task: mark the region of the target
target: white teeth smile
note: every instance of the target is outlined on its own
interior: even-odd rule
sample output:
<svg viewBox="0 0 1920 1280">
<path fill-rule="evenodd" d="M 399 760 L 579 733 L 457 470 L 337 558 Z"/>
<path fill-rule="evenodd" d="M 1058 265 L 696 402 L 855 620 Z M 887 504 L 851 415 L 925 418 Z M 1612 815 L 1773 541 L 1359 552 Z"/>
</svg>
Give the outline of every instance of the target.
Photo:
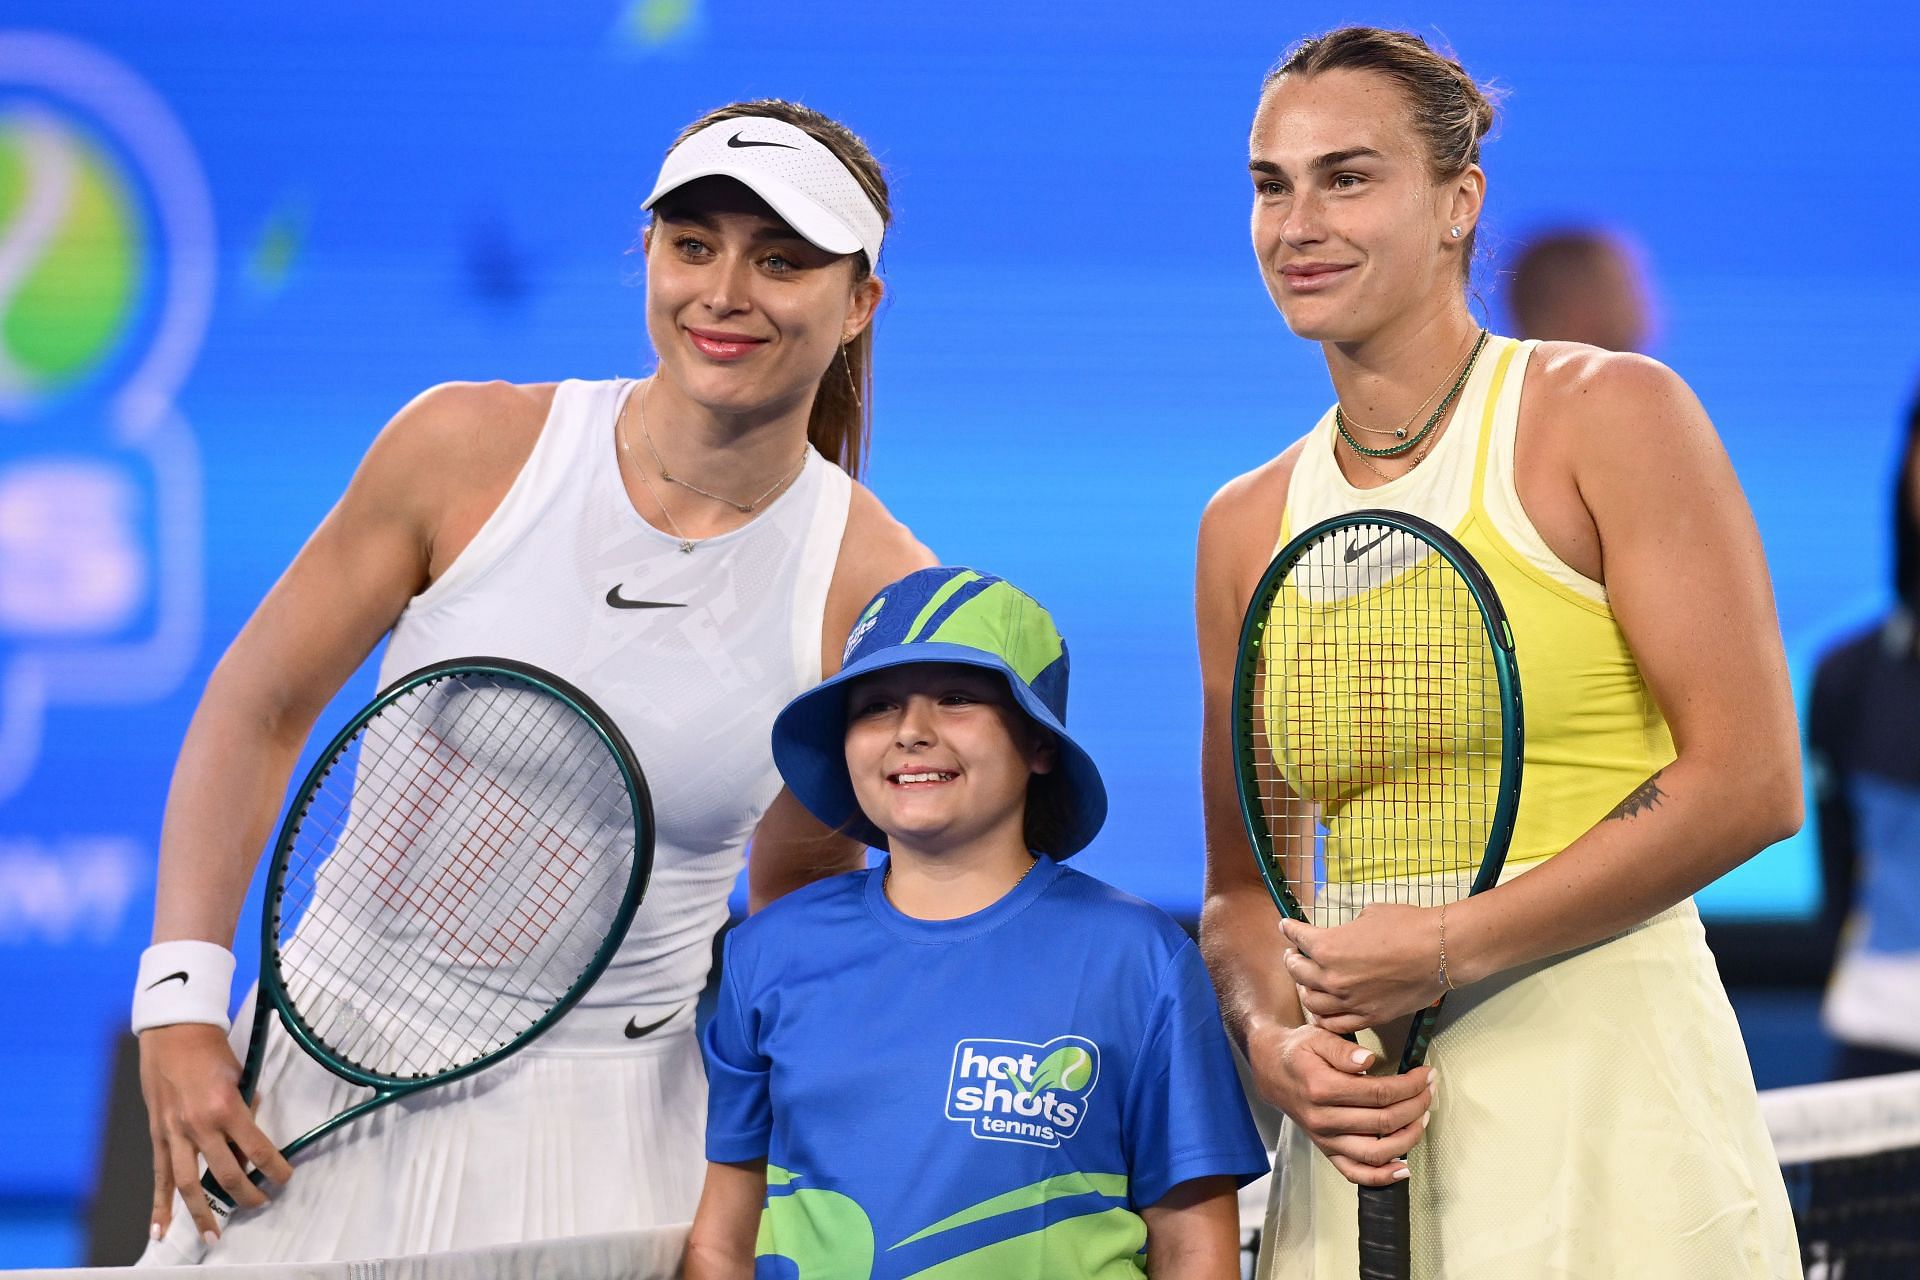
<svg viewBox="0 0 1920 1280">
<path fill-rule="evenodd" d="M 903 784 L 926 782 L 941 782 L 950 781 L 955 775 L 951 773 L 941 772 L 922 772 L 918 773 L 904 773 L 896 775 L 895 779 L 898 783 Z"/>
</svg>

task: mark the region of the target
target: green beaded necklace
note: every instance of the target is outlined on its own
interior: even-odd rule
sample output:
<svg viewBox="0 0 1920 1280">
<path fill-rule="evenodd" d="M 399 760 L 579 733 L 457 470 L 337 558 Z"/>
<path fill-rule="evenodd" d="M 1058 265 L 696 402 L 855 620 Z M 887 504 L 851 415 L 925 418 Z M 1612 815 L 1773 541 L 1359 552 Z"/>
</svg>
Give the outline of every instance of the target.
<svg viewBox="0 0 1920 1280">
<path fill-rule="evenodd" d="M 1381 448 L 1370 448 L 1361 444 L 1347 427 L 1341 408 L 1336 404 L 1335 417 L 1336 427 L 1341 437 L 1356 453 L 1369 458 L 1398 456 L 1416 448 L 1439 422 L 1470 376 L 1478 356 L 1489 336 L 1487 330 L 1482 329 L 1457 378 L 1418 432 L 1406 440 Z"/>
</svg>

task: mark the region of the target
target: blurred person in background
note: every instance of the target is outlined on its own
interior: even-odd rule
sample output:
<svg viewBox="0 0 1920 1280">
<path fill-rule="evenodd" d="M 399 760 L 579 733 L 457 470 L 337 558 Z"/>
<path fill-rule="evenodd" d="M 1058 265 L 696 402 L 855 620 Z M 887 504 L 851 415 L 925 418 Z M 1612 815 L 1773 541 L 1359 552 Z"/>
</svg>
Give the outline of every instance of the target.
<svg viewBox="0 0 1920 1280">
<path fill-rule="evenodd" d="M 1640 255 L 1623 237 L 1596 228 L 1572 228 L 1541 234 L 1526 242 L 1513 262 L 1508 300 L 1517 336 L 1529 339 L 1576 342 L 1615 352 L 1645 352 L 1653 332 L 1653 310 Z"/>
<path fill-rule="evenodd" d="M 1837 1079 L 1920 1069 L 1920 397 L 1915 395 L 1894 482 L 1893 511 L 1895 604 L 1882 618 L 1829 647 L 1819 659 L 1807 719 L 1822 868 L 1822 923 L 1837 950 L 1823 1009 L 1823 1022 L 1840 1044 L 1832 1072 Z"/>
</svg>

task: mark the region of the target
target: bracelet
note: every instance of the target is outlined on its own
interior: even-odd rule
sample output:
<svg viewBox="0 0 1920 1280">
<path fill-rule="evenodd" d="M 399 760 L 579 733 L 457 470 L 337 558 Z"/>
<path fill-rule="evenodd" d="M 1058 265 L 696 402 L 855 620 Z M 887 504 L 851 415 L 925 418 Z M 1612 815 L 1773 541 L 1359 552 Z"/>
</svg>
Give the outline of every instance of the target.
<svg viewBox="0 0 1920 1280">
<path fill-rule="evenodd" d="M 186 1023 L 210 1024 L 230 1031 L 228 1005 L 236 960 L 230 950 L 211 942 L 187 939 L 157 943 L 145 949 L 140 960 L 132 1007 L 131 1030 L 136 1034 L 154 1027 Z"/>
<path fill-rule="evenodd" d="M 1458 990 L 1451 980 L 1448 969 L 1445 938 L 1445 913 L 1447 904 L 1443 903 L 1440 908 L 1439 923 L 1439 975 L 1448 991 Z"/>
</svg>

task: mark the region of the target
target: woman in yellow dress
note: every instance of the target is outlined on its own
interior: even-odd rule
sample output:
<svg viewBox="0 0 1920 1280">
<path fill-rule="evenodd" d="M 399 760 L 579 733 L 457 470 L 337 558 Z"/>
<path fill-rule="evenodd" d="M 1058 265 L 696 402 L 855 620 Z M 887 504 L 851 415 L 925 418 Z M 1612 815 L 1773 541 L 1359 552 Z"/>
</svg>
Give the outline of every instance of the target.
<svg viewBox="0 0 1920 1280">
<path fill-rule="evenodd" d="M 1251 132 L 1252 238 L 1263 280 L 1293 333 L 1322 345 L 1337 402 L 1307 436 L 1219 491 L 1201 522 L 1196 599 L 1206 701 L 1204 760 L 1209 859 L 1202 937 L 1229 1022 L 1246 1048 L 1260 1092 L 1285 1113 L 1263 1275 L 1346 1279 L 1357 1271 L 1354 1186 L 1411 1177 L 1416 1276 L 1799 1276 L 1791 1219 L 1739 1034 L 1689 895 L 1800 824 L 1798 737 L 1771 591 L 1754 521 L 1707 415 L 1682 380 L 1654 361 L 1571 343 L 1525 343 L 1484 333 L 1468 314 L 1466 282 L 1487 183 L 1478 155 L 1494 111 L 1469 74 L 1414 35 L 1352 27 L 1301 43 L 1266 81 Z M 1277 923 L 1241 827 L 1230 758 L 1231 682 L 1240 619 L 1266 561 L 1291 533 L 1327 516 L 1372 506 L 1411 512 L 1452 531 L 1487 570 L 1511 618 L 1527 716 L 1524 786 L 1507 873 L 1493 890 L 1448 908 L 1443 968 L 1438 910 L 1382 905 L 1335 929 Z M 1426 1006 L 1452 986 L 1428 1066 L 1397 1076 L 1382 1054 L 1341 1039 Z"/>
</svg>

